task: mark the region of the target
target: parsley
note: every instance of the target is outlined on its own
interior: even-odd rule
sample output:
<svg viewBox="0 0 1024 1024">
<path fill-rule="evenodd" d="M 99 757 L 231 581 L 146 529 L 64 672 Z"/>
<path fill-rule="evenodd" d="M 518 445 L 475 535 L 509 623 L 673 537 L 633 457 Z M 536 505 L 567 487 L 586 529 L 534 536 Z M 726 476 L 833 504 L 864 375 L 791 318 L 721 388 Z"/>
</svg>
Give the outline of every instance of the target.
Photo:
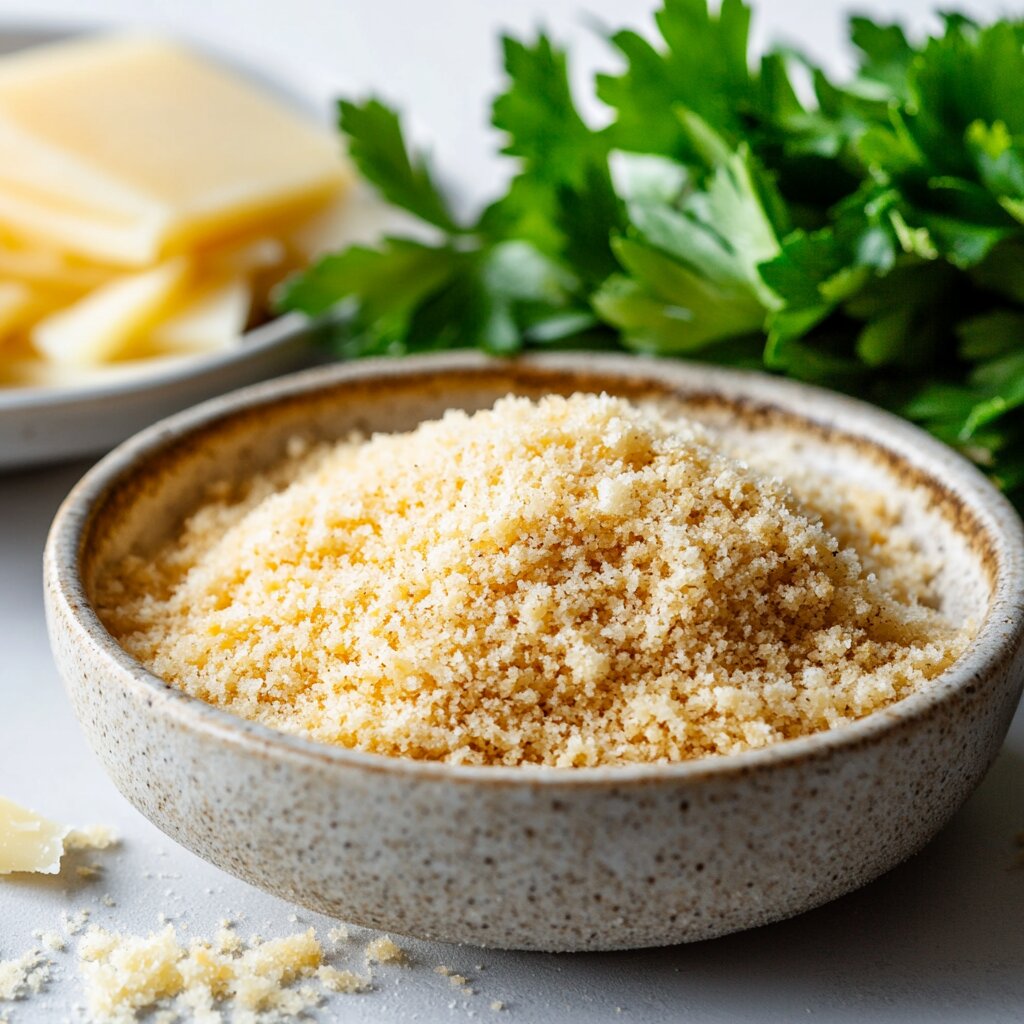
<svg viewBox="0 0 1024 1024">
<path fill-rule="evenodd" d="M 983 24 L 949 13 L 933 38 L 911 39 L 900 26 L 852 17 L 849 36 L 859 64 L 852 78 L 834 82 L 808 56 L 779 48 L 754 59 L 749 50 L 750 8 L 741 1 L 665 0 L 650 36 L 622 30 L 608 39 L 622 70 L 596 76 L 594 94 L 609 108 L 611 122 L 597 129 L 582 118 L 570 88 L 567 54 L 547 36 L 502 40 L 507 86 L 494 102 L 493 121 L 514 171 L 506 192 L 472 219 L 457 218 L 426 156 L 409 149 L 397 114 L 377 99 L 339 104 L 339 126 L 360 171 L 389 201 L 423 222 L 415 238 L 392 238 L 325 257 L 280 290 L 279 306 L 316 316 L 333 310 L 327 328 L 339 356 L 390 354 L 474 346 L 505 355 L 536 346 L 611 347 L 768 370 L 864 396 L 919 423 L 975 460 L 1024 508 L 1024 103 L 1024 20 Z M 798 74 L 810 80 L 811 97 L 793 85 Z"/>
</svg>

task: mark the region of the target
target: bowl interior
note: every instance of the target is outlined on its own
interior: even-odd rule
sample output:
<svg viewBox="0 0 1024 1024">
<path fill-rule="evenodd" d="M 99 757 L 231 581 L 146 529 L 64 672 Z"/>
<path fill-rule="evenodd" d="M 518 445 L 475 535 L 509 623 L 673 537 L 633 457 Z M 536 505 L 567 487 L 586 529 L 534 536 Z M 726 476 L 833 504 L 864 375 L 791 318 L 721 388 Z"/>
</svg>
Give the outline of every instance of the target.
<svg viewBox="0 0 1024 1024">
<path fill-rule="evenodd" d="M 827 477 L 842 478 L 888 495 L 899 507 L 900 524 L 941 567 L 935 583 L 939 606 L 950 618 L 982 623 L 995 591 L 998 561 L 992 530 L 969 500 L 929 463 L 928 454 L 952 458 L 943 448 L 881 414 L 864 412 L 860 403 L 770 380 L 771 401 L 764 400 L 764 377 L 697 370 L 664 373 L 651 364 L 622 373 L 616 360 L 595 361 L 591 370 L 567 372 L 563 364 L 535 360 L 501 363 L 477 361 L 452 369 L 450 357 L 443 367 L 431 359 L 397 364 L 390 370 L 331 368 L 298 375 L 287 383 L 261 386 L 181 415 L 173 427 L 152 429 L 126 446 L 136 451 L 94 504 L 80 544 L 80 567 L 86 593 L 91 595 L 97 576 L 130 551 L 145 555 L 161 543 L 201 503 L 211 483 L 239 481 L 283 458 L 290 439 L 332 440 L 354 432 L 403 431 L 450 408 L 480 409 L 509 393 L 538 397 L 546 393 L 606 392 L 663 403 L 722 432 L 731 448 L 754 466 L 774 464 L 780 452 Z M 910 433 L 910 453 L 883 441 L 893 424 Z M 912 447 L 918 437 L 925 447 L 920 455 Z"/>
</svg>

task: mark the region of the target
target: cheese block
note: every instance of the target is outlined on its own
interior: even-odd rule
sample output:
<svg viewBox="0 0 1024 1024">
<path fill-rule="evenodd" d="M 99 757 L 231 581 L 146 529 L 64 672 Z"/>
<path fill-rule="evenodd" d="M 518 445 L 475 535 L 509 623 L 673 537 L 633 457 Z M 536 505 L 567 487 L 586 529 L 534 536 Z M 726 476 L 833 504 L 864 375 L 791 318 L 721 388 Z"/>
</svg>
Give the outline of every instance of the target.
<svg viewBox="0 0 1024 1024">
<path fill-rule="evenodd" d="M 71 830 L 66 826 L 55 823 L 5 798 L 0 796 L 0 875 L 16 872 L 58 873 L 64 848 L 64 840 Z"/>
<path fill-rule="evenodd" d="M 188 281 L 191 267 L 187 258 L 177 257 L 147 271 L 126 275 L 88 294 L 84 298 L 38 322 L 30 335 L 36 351 L 54 362 L 77 366 L 88 366 L 118 358 L 129 352 L 135 339 L 161 319 Z"/>
<path fill-rule="evenodd" d="M 0 220 L 24 233 L 96 260 L 140 267 L 170 253 L 232 236 L 258 224 L 292 220 L 335 197 L 347 179 L 333 137 L 250 82 L 173 43 L 149 38 L 115 36 L 58 44 L 6 58 L 0 68 Z"/>
</svg>

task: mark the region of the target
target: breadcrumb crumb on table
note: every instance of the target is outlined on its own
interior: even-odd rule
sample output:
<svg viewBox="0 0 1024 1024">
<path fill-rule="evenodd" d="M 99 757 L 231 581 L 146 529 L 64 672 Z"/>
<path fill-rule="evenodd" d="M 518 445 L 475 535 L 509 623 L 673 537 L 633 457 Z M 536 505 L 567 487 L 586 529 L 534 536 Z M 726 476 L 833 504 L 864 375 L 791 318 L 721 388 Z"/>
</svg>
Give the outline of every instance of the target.
<svg viewBox="0 0 1024 1024">
<path fill-rule="evenodd" d="M 340 969 L 325 965 L 318 968 L 317 977 L 328 991 L 336 993 L 352 994 L 364 992 L 370 989 L 372 985 L 372 978 L 367 975 L 360 975 L 350 970 Z"/>
<path fill-rule="evenodd" d="M 12 1001 L 25 998 L 32 994 L 39 994 L 50 979 L 50 963 L 40 949 L 32 949 L 17 958 L 0 961 L 0 1001 Z"/>
<path fill-rule="evenodd" d="M 96 597 L 99 614 L 125 648 L 172 685 L 251 720 L 321 741 L 392 756 L 467 764 L 580 766 L 676 761 L 738 752 L 839 726 L 894 703 L 945 671 L 965 647 L 973 625 L 953 625 L 933 606 L 932 569 L 887 526 L 885 497 L 793 469 L 788 481 L 748 468 L 714 431 L 658 408 L 600 394 L 508 399 L 473 415 L 456 410 L 411 432 L 309 447 L 232 493 L 213 494 L 156 552 L 134 552 L 99 578 Z"/>
<path fill-rule="evenodd" d="M 407 958 L 406 952 L 392 940 L 390 936 L 385 935 L 369 942 L 365 950 L 365 958 L 368 963 L 378 963 L 383 964 L 392 963 L 396 964 L 406 962 Z"/>
<path fill-rule="evenodd" d="M 63 952 L 66 947 L 66 943 L 63 937 L 57 931 L 44 931 L 40 930 L 33 933 L 33 937 L 39 941 L 43 948 L 51 952 Z"/>
<path fill-rule="evenodd" d="M 187 1019 L 220 1021 L 219 1006 L 230 1002 L 230 1019 L 243 1024 L 294 1018 L 322 1002 L 321 992 L 312 986 L 292 983 L 315 977 L 322 964 L 323 952 L 313 930 L 276 939 L 240 944 L 193 940 L 186 946 L 180 942 L 173 925 L 167 924 L 161 931 L 145 936 L 128 936 L 91 927 L 78 944 L 79 968 L 90 1017 L 95 1024 L 131 1024 L 140 1011 L 174 1011 Z"/>
<path fill-rule="evenodd" d="M 113 828 L 103 825 L 93 825 L 72 830 L 64 840 L 65 850 L 104 850 L 116 846 L 120 843 L 119 835 Z"/>
</svg>

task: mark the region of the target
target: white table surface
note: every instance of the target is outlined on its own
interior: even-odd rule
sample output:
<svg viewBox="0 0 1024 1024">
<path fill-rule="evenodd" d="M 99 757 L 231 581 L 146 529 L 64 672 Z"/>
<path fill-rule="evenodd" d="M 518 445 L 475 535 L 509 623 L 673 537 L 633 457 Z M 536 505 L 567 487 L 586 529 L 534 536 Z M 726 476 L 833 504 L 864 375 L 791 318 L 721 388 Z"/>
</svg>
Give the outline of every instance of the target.
<svg viewBox="0 0 1024 1024">
<path fill-rule="evenodd" d="M 319 1012 L 321 1021 L 444 1021 L 474 1018 L 563 1024 L 603 1021 L 682 1022 L 900 1022 L 984 1024 L 1024 1020 L 1024 868 L 1015 868 L 1014 835 L 1024 827 L 1024 714 L 1019 714 L 1004 749 L 984 784 L 927 850 L 866 889 L 792 921 L 716 941 L 655 951 L 569 956 L 499 953 L 408 941 L 413 964 L 380 969 L 375 992 L 333 999 Z M 30 948 L 33 930 L 58 928 L 60 911 L 90 908 L 95 923 L 136 932 L 154 929 L 161 911 L 193 935 L 209 934 L 223 916 L 240 920 L 240 931 L 274 935 L 329 922 L 261 893 L 205 864 L 164 837 L 120 797 L 86 746 L 60 687 L 48 650 L 41 600 L 40 558 L 48 523 L 61 498 L 86 467 L 82 464 L 0 477 L 0 792 L 65 821 L 114 825 L 125 838 L 120 851 L 94 857 L 106 866 L 100 877 L 0 880 L 0 960 Z M 176 0 L 91 0 L 86 15 L 79 0 L 0 0 L 0 20 L 148 25 L 187 34 L 298 79 L 325 102 L 333 94 L 377 91 L 413 111 L 413 124 L 467 196 L 493 190 L 502 170 L 488 155 L 489 141 L 482 130 L 487 96 L 498 82 L 494 29 L 502 24 L 522 31 L 542 21 L 572 43 L 582 59 L 578 73 L 602 58 L 602 47 L 572 0 L 505 2 L 494 0 Z M 757 37 L 780 36 L 806 44 L 840 66 L 841 5 L 821 0 L 763 0 Z M 55 954 L 55 978 L 42 996 L 0 1008 L 16 1024 L 78 1019 L 81 998 L 71 953 Z M 649 4 L 619 0 L 592 0 L 586 7 L 607 24 L 643 23 Z M 462 996 L 431 969 L 440 962 L 472 978 L 478 995 Z M 918 0 L 897 5 L 919 26 L 929 3 Z M 362 934 L 356 931 L 349 958 L 358 965 Z M 1002 4 L 975 3 L 968 9 L 993 12 Z M 500 1016 L 488 1007 L 493 999 L 507 1004 Z M 859 9 L 894 7 L 872 1 Z"/>
</svg>

